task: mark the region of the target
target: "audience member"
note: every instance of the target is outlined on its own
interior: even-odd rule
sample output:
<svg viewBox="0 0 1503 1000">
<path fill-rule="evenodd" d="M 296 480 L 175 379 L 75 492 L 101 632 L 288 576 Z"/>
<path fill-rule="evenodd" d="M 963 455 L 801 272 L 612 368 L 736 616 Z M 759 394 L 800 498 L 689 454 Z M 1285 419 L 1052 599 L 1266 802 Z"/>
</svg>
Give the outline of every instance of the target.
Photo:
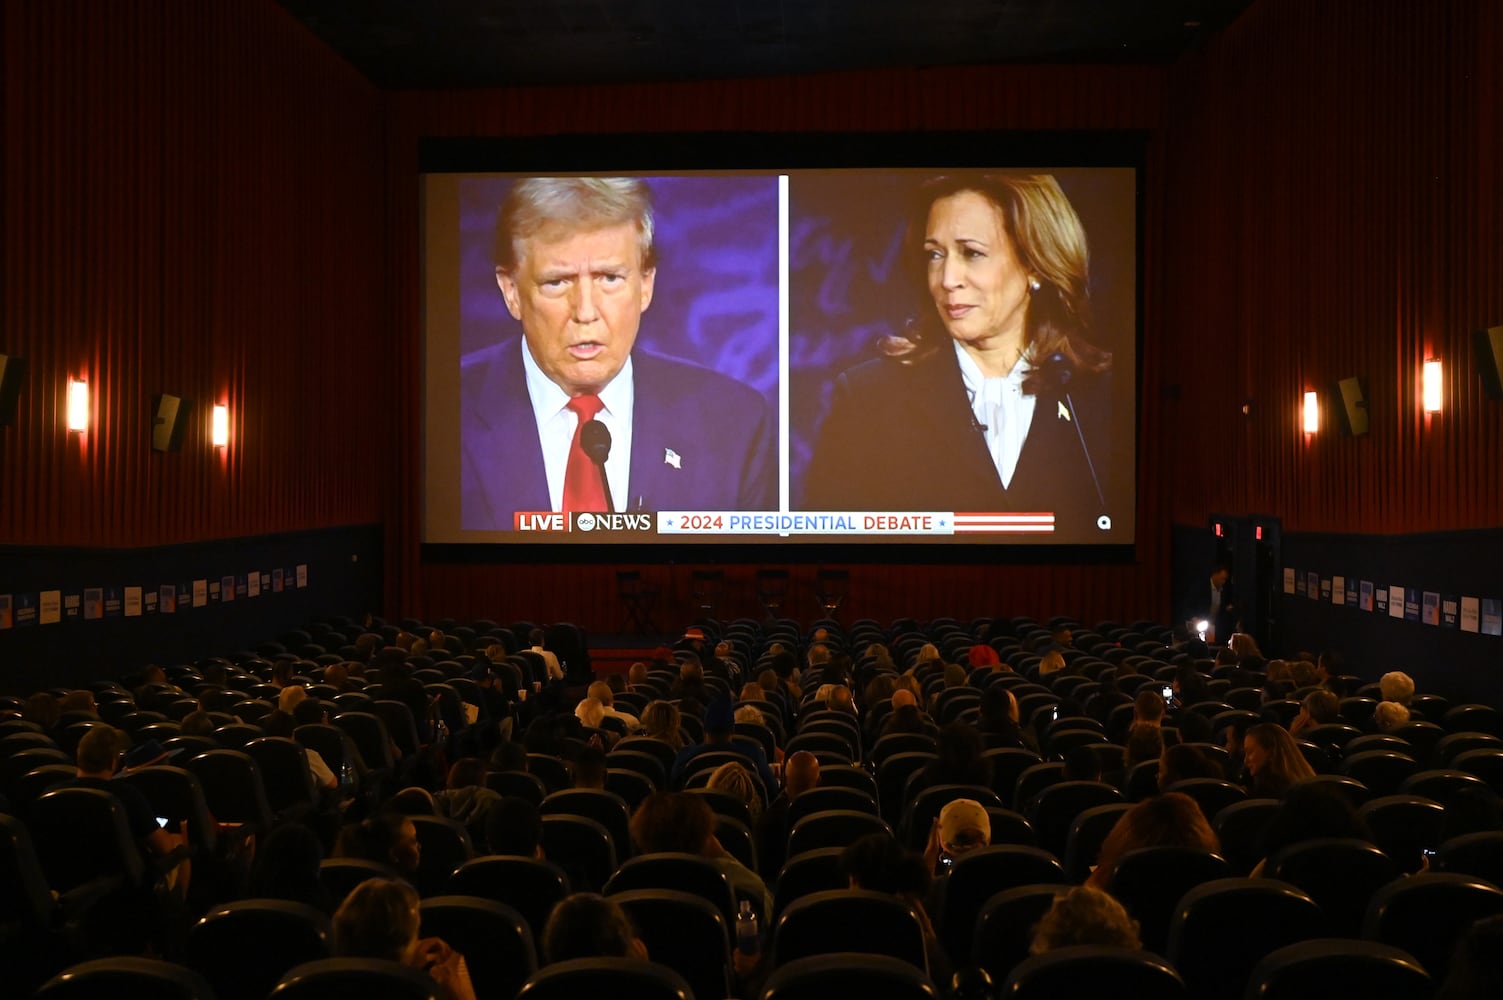
<svg viewBox="0 0 1503 1000">
<path fill-rule="evenodd" d="M 1290 787 L 1266 828 L 1263 844 L 1264 858 L 1251 872 L 1252 877 L 1262 877 L 1267 862 L 1288 847 L 1314 839 L 1335 837 L 1371 840 L 1370 832 L 1346 794 L 1324 783 L 1307 781 Z"/>
<path fill-rule="evenodd" d="M 106 725 L 97 725 L 90 728 L 78 743 L 75 754 L 76 777 L 58 783 L 57 788 L 91 788 L 107 792 L 120 802 L 131 837 L 136 840 L 147 858 L 166 859 L 184 845 L 185 837 L 162 828 L 149 801 L 134 785 L 113 779 L 130 741 L 126 733 Z M 179 867 L 178 884 L 185 884 L 189 864 L 185 859 Z"/>
<path fill-rule="evenodd" d="M 454 820 L 465 827 L 474 843 L 483 843 L 489 814 L 500 802 L 503 796 L 485 786 L 486 769 L 482 761 L 473 757 L 457 760 L 448 770 L 444 789 L 433 796 L 438 815 Z"/>
<path fill-rule="evenodd" d="M 1146 722 L 1137 722 L 1130 726 L 1125 740 L 1124 765 L 1129 768 L 1140 763 L 1161 758 L 1165 745 L 1162 728 L 1157 724 Z"/>
<path fill-rule="evenodd" d="M 588 745 L 578 752 L 570 764 L 574 789 L 605 790 L 608 767 L 607 756 L 601 747 Z"/>
<path fill-rule="evenodd" d="M 1412 714 L 1405 704 L 1399 702 L 1386 700 L 1378 703 L 1374 710 L 1373 725 L 1377 732 L 1389 733 L 1409 722 Z"/>
<path fill-rule="evenodd" d="M 987 748 L 1015 748 L 1038 752 L 1037 742 L 1032 732 L 1020 726 L 1017 698 L 1006 688 L 993 686 L 984 690 L 979 703 L 979 715 L 976 728 Z"/>
<path fill-rule="evenodd" d="M 636 716 L 617 710 L 614 706 L 614 694 L 609 684 L 603 681 L 597 681 L 590 684 L 587 689 L 587 698 L 576 707 L 576 714 L 584 724 L 598 728 L 598 723 L 590 723 L 579 713 L 587 701 L 594 699 L 601 707 L 603 716 L 617 719 L 624 723 L 629 731 L 635 729 L 640 725 Z"/>
<path fill-rule="evenodd" d="M 1394 671 L 1383 674 L 1379 681 L 1380 692 L 1383 701 L 1397 703 L 1407 707 L 1415 691 L 1415 683 L 1409 675 L 1400 671 Z"/>
<path fill-rule="evenodd" d="M 644 708 L 641 718 L 643 735 L 666 743 L 676 751 L 683 749 L 686 744 L 686 739 L 681 731 L 681 716 L 679 708 L 668 701 L 656 700 L 651 702 Z"/>
<path fill-rule="evenodd" d="M 990 787 L 992 772 L 991 762 L 985 757 L 981 740 L 974 727 L 961 721 L 945 726 L 939 735 L 937 759 L 924 767 L 912 780 L 909 786 L 912 794 L 937 785 L 954 784 Z"/>
<path fill-rule="evenodd" d="M 335 857 L 362 859 L 388 865 L 399 873 L 410 874 L 418 870 L 421 858 L 421 847 L 414 824 L 408 816 L 397 812 L 387 811 L 357 823 L 347 825 L 340 831 L 334 852 Z"/>
<path fill-rule="evenodd" d="M 1158 789 L 1169 790 L 1172 785 L 1180 781 L 1201 778 L 1224 779 L 1224 774 L 1220 766 L 1199 748 L 1185 744 L 1177 744 L 1165 747 L 1160 757 L 1158 775 Z"/>
<path fill-rule="evenodd" d="M 765 926 L 772 911 L 772 898 L 763 881 L 726 851 L 715 836 L 715 815 L 703 797 L 683 792 L 655 792 L 644 800 L 631 817 L 630 830 L 633 841 L 641 853 L 676 852 L 693 854 L 710 860 L 727 877 L 739 900 L 750 900 L 759 918 L 759 926 Z"/>
<path fill-rule="evenodd" d="M 752 829 L 760 828 L 763 806 L 760 792 L 750 771 L 742 763 L 731 761 L 718 766 L 712 773 L 707 784 L 708 788 L 732 794 L 746 805 L 752 822 Z"/>
<path fill-rule="evenodd" d="M 911 907 L 919 921 L 923 935 L 931 979 L 947 983 L 950 975 L 950 963 L 936 935 L 926 909 L 925 900 L 930 890 L 930 877 L 923 860 L 917 853 L 906 851 L 890 834 L 872 833 L 859 838 L 841 853 L 840 866 L 850 888 L 894 895 Z"/>
<path fill-rule="evenodd" d="M 540 813 L 536 805 L 526 799 L 513 796 L 504 796 L 487 813 L 483 841 L 489 853 L 494 855 L 524 857 L 545 860 L 544 850 L 541 845 L 542 829 Z"/>
<path fill-rule="evenodd" d="M 671 768 L 670 779 L 675 783 L 680 781 L 688 764 L 695 758 L 707 752 L 733 751 L 749 759 L 762 783 L 764 795 L 776 795 L 777 785 L 768 763 L 764 749 L 759 743 L 734 735 L 734 712 L 728 697 L 717 696 L 706 709 L 703 721 L 705 736 L 704 742 L 688 746 L 679 751 Z"/>
<path fill-rule="evenodd" d="M 788 821 L 789 807 L 801 794 L 820 785 L 820 765 L 814 754 L 807 751 L 799 751 L 788 757 L 784 767 L 784 789 L 770 804 L 763 817 L 760 844 L 759 860 L 761 871 L 779 872 L 786 857 L 787 840 L 790 829 Z"/>
<path fill-rule="evenodd" d="M 190 713 L 182 719 L 179 731 L 181 736 L 188 736 L 211 737 L 216 726 L 208 711 L 199 710 Z"/>
<path fill-rule="evenodd" d="M 543 953 L 547 962 L 552 963 L 589 958 L 629 958 L 645 961 L 649 959 L 648 951 L 624 911 L 610 899 L 594 893 L 574 893 L 558 903 L 551 912 L 542 936 Z"/>
<path fill-rule="evenodd" d="M 1158 846 L 1179 846 L 1214 852 L 1219 850 L 1219 841 L 1195 800 L 1181 793 L 1162 793 L 1137 804 L 1120 818 L 1103 842 L 1098 863 L 1085 884 L 1098 889 L 1107 890 L 1118 863 L 1129 851 Z"/>
<path fill-rule="evenodd" d="M 926 871 L 937 873 L 944 867 L 971 852 L 989 846 L 991 837 L 990 817 L 983 806 L 974 799 L 960 798 L 949 802 L 940 811 L 934 822 L 925 852 Z"/>
<path fill-rule="evenodd" d="M 323 859 L 323 849 L 318 837 L 310 828 L 298 823 L 285 823 L 276 827 L 258 845 L 248 878 L 247 893 L 248 898 L 280 899 L 307 904 L 325 913 L 332 912 L 332 900 L 319 879 L 320 865 Z"/>
<path fill-rule="evenodd" d="M 1243 744 L 1243 756 L 1248 775 L 1247 786 L 1251 797 L 1281 798 L 1295 783 L 1313 778 L 1315 773 L 1294 741 L 1282 727 L 1271 723 L 1262 723 L 1248 728 Z"/>
<path fill-rule="evenodd" d="M 336 911 L 332 921 L 333 954 L 338 957 L 373 958 L 399 962 L 425 972 L 455 1000 L 476 1000 L 464 957 L 438 938 L 419 938 L 420 915 L 418 894 L 407 884 L 399 880 L 376 878 L 358 884 Z"/>
<path fill-rule="evenodd" d="M 1123 948 L 1137 951 L 1141 946 L 1138 924 L 1112 896 L 1089 885 L 1071 888 L 1056 895 L 1053 904 L 1037 925 L 1030 948 L 1031 954 L 1040 955 L 1058 948 L 1080 945 Z"/>
<path fill-rule="evenodd" d="M 1289 731 L 1291 736 L 1297 738 L 1303 733 L 1316 726 L 1340 722 L 1339 700 L 1335 694 L 1325 688 L 1308 693 L 1302 701 L 1300 712 L 1290 725 Z"/>
</svg>

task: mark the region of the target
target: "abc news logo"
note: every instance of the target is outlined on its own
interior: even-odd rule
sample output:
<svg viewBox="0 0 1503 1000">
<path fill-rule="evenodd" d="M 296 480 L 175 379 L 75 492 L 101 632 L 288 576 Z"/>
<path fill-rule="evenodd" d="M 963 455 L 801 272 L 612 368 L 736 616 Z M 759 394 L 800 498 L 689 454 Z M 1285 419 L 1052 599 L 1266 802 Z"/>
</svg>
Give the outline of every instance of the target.
<svg viewBox="0 0 1503 1000">
<path fill-rule="evenodd" d="M 647 513 L 596 513 L 584 512 L 569 514 L 558 512 L 516 512 L 514 516 L 514 529 L 518 531 L 583 532 L 652 532 L 655 526 L 653 514 Z"/>
</svg>

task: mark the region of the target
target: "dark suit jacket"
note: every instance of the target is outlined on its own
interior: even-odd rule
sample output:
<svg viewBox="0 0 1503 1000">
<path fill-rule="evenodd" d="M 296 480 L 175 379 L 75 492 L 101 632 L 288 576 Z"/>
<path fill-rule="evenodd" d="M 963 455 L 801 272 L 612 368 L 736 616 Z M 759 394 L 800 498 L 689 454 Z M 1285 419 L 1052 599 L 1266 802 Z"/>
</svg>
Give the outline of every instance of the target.
<svg viewBox="0 0 1503 1000">
<path fill-rule="evenodd" d="M 775 510 L 776 470 L 772 418 L 763 395 L 736 380 L 689 363 L 656 356 L 638 349 L 633 352 L 634 402 L 629 497 L 612 497 L 617 511 L 696 510 Z M 546 473 L 517 337 L 511 338 L 465 366 L 461 381 L 461 526 L 467 530 L 513 530 L 513 512 L 551 510 Z M 668 448 L 681 457 L 678 469 L 664 459 Z"/>
<path fill-rule="evenodd" d="M 1241 617 L 1240 603 L 1234 582 L 1229 578 L 1222 588 L 1220 608 L 1215 621 L 1211 623 L 1215 631 L 1215 642 L 1224 645 L 1236 630 Z M 1182 602 L 1181 621 L 1192 621 L 1209 616 L 1212 593 L 1212 587 L 1208 576 L 1197 577 L 1195 585 Z"/>
<path fill-rule="evenodd" d="M 1010 487 L 1003 487 L 982 432 L 975 424 L 958 361 L 947 343 L 929 357 L 910 366 L 882 358 L 852 368 L 837 379 L 831 410 L 821 429 L 807 476 L 803 510 L 922 510 L 968 512 L 1054 512 L 1057 530 L 1087 541 L 1097 534 L 1096 519 L 1101 514 L 1126 515 L 1102 509 L 1076 428 L 1084 434 L 1102 489 L 1110 500 L 1107 440 L 1111 393 L 1107 377 L 1077 374 L 1069 384 L 1072 420 L 1059 416 L 1064 394 L 1058 386 L 1041 390 Z"/>
</svg>

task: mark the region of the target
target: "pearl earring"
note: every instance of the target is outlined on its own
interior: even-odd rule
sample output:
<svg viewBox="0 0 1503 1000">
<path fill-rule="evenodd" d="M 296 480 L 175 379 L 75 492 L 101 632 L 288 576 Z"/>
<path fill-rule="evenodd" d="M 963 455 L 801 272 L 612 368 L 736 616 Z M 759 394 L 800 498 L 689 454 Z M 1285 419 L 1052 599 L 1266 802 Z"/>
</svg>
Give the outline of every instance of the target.
<svg viewBox="0 0 1503 1000">
<path fill-rule="evenodd" d="M 1035 292 L 1039 291 L 1041 287 L 1041 283 L 1037 277 L 1030 277 L 1028 284 L 1031 292 Z"/>
</svg>

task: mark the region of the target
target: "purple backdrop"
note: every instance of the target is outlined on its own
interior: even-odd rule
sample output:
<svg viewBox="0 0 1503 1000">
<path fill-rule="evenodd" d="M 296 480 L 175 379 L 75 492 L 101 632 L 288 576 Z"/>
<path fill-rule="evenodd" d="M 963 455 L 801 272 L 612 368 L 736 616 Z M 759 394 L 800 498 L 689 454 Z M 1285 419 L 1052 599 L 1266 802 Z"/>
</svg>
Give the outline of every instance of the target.
<svg viewBox="0 0 1503 1000">
<path fill-rule="evenodd" d="M 849 367 L 877 356 L 875 345 L 881 336 L 901 332 L 907 319 L 933 307 L 926 290 L 914 284 L 912 262 L 902 259 L 907 200 L 917 183 L 937 172 L 850 171 L 801 174 L 790 184 L 790 342 L 789 346 L 791 495 L 797 507 L 818 429 L 827 412 L 833 379 Z M 1088 235 L 1091 253 L 1091 292 L 1095 317 L 1094 341 L 1114 353 L 1113 412 L 1122 414 L 1113 430 L 1113 452 L 1133 447 L 1136 331 L 1135 199 L 1133 170 L 1050 169 L 1075 208 Z"/>
</svg>

